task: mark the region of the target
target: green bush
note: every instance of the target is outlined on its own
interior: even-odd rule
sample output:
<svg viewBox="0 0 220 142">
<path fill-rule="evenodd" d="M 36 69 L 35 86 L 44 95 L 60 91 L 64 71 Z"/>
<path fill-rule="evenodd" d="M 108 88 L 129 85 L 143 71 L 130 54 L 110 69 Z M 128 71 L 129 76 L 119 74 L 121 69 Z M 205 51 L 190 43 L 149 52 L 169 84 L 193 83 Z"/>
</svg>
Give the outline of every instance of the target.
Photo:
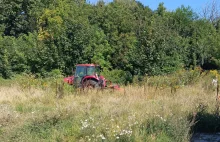
<svg viewBox="0 0 220 142">
<path fill-rule="evenodd" d="M 108 70 L 105 70 L 101 73 L 106 79 L 112 81 L 110 82 L 121 84 L 125 84 L 127 80 L 127 76 L 125 71 L 114 69 L 116 70 L 110 70 L 112 71 Z"/>
<path fill-rule="evenodd" d="M 47 77 L 58 78 L 63 77 L 62 73 L 59 69 L 55 69 L 53 70 L 50 72 L 49 72 Z"/>
<path fill-rule="evenodd" d="M 148 85 L 152 86 L 163 87 L 171 87 L 178 88 L 182 86 L 189 85 L 191 85 L 197 82 L 200 78 L 201 73 L 201 69 L 199 68 L 197 68 L 193 70 L 180 70 L 172 74 L 164 76 L 147 76 L 142 80 L 146 82 L 147 80 Z"/>
</svg>

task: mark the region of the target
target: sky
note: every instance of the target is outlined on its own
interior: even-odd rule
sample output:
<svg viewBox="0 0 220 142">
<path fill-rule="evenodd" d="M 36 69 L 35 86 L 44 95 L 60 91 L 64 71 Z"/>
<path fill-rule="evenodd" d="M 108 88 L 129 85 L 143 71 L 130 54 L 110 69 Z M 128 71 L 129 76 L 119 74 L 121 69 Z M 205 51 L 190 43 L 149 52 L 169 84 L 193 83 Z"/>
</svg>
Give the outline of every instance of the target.
<svg viewBox="0 0 220 142">
<path fill-rule="evenodd" d="M 208 4 L 206 3 L 213 1 L 211 0 L 136 0 L 138 1 L 145 5 L 145 6 L 149 6 L 152 10 L 156 10 L 159 4 L 159 3 L 163 2 L 165 7 L 168 9 L 166 10 L 172 11 L 181 6 L 181 5 L 188 6 L 189 6 L 196 12 L 200 11 L 203 7 L 206 7 L 204 6 Z M 88 1 L 92 4 L 94 4 L 99 0 L 86 0 Z M 113 0 L 103 0 L 106 2 L 110 2 Z"/>
</svg>

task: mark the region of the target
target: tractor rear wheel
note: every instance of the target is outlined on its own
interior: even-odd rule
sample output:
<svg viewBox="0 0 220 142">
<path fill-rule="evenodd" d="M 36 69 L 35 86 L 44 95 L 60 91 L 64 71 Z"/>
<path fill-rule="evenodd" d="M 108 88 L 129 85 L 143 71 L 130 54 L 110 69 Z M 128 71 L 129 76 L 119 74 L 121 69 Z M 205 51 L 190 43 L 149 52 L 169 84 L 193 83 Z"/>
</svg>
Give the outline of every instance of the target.
<svg viewBox="0 0 220 142">
<path fill-rule="evenodd" d="M 93 80 L 86 80 L 83 84 L 83 88 L 99 88 L 100 87 L 97 81 Z"/>
</svg>

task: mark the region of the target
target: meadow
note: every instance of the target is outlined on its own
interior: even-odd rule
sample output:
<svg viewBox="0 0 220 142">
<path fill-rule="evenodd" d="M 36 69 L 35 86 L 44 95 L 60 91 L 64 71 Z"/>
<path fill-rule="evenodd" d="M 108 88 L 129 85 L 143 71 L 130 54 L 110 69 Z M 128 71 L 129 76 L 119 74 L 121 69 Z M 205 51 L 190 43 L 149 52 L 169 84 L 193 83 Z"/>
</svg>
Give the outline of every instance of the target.
<svg viewBox="0 0 220 142">
<path fill-rule="evenodd" d="M 219 74 L 215 71 L 201 73 L 197 70 L 190 71 L 181 71 L 173 75 L 169 76 L 146 77 L 141 81 L 136 80 L 134 83 L 123 87 L 123 91 L 105 90 L 89 90 L 81 91 L 70 86 L 62 83 L 62 78 L 37 79 L 31 75 L 21 75 L 9 80 L 0 79 L 0 141 L 39 141 L 43 142 L 52 141 L 74 141 L 85 142 L 89 141 L 96 142 L 140 142 L 144 141 L 151 142 L 189 142 L 194 132 L 216 132 L 220 130 L 220 125 L 216 95 L 216 86 L 212 86 L 212 78 Z"/>
</svg>

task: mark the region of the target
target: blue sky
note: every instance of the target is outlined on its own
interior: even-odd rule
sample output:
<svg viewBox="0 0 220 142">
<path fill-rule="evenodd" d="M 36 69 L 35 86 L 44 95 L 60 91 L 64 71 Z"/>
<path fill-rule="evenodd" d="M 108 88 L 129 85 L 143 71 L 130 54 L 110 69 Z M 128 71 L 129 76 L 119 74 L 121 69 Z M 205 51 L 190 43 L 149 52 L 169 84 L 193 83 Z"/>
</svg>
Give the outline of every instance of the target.
<svg viewBox="0 0 220 142">
<path fill-rule="evenodd" d="M 187 6 L 189 6 L 196 12 L 200 11 L 207 3 L 211 1 L 212 0 L 137 0 L 139 1 L 146 6 L 149 6 L 152 10 L 156 10 L 158 6 L 159 3 L 164 2 L 165 7 L 170 11 L 174 10 L 182 5 Z M 97 2 L 97 0 L 86 0 L 93 4 Z M 106 2 L 110 2 L 113 0 L 103 0 Z"/>
</svg>

